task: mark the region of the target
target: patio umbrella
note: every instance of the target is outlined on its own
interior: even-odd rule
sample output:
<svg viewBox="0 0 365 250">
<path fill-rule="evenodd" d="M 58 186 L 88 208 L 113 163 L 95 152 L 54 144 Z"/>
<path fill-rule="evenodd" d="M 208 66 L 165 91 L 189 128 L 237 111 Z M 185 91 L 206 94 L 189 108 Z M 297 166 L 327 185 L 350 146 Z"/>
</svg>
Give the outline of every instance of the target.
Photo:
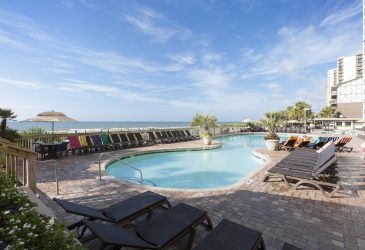
<svg viewBox="0 0 365 250">
<path fill-rule="evenodd" d="M 24 121 L 28 122 L 51 122 L 52 124 L 52 134 L 54 131 L 54 122 L 75 122 L 77 121 L 65 115 L 65 114 L 61 112 L 57 112 L 53 110 L 52 111 L 48 111 L 46 112 L 40 113 L 35 117 L 24 120 Z"/>
<path fill-rule="evenodd" d="M 253 121 L 249 118 L 246 118 L 246 119 L 241 122 L 244 123 L 249 123 Z"/>
<path fill-rule="evenodd" d="M 301 123 L 297 120 L 290 120 L 286 122 L 289 123 L 295 124 L 296 123 Z"/>
</svg>

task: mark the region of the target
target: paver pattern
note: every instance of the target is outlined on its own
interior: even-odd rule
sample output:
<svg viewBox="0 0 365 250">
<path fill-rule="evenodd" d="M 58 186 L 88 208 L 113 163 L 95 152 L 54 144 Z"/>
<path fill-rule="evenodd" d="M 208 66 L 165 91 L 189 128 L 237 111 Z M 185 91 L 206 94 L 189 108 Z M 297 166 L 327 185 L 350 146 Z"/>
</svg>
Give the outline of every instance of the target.
<svg viewBox="0 0 365 250">
<path fill-rule="evenodd" d="M 339 180 L 342 184 L 342 188 L 337 196 L 333 198 L 328 198 L 319 191 L 312 188 L 293 190 L 285 186 L 283 182 L 261 182 L 262 178 L 268 168 L 288 154 L 284 151 L 270 152 L 263 148 L 257 149 L 256 153 L 267 157 L 267 161 L 249 180 L 234 188 L 221 190 L 179 191 L 130 184 L 104 175 L 102 180 L 98 180 L 98 154 L 73 155 L 57 161 L 59 171 L 60 189 L 60 198 L 100 208 L 147 190 L 151 190 L 167 196 L 173 205 L 184 202 L 208 211 L 215 226 L 224 218 L 262 232 L 264 240 L 268 249 L 280 249 L 285 242 L 295 245 L 304 249 L 365 249 L 365 168 L 364 153 L 359 151 L 362 140 L 355 137 L 352 141 L 355 150 L 350 153 L 337 153 L 338 161 L 337 165 Z M 46 161 L 38 164 L 37 169 L 38 188 L 44 199 L 67 224 L 75 220 L 76 216 L 67 214 L 51 200 L 56 194 L 53 162 Z M 132 152 L 148 151 L 152 149 L 179 148 L 195 147 L 201 145 L 201 141 L 195 141 L 120 150 L 110 152 L 115 156 Z M 199 242 L 207 233 L 206 228 L 202 227 L 197 230 L 195 243 Z M 182 249 L 184 245 L 184 238 L 173 249 Z M 98 243 L 94 241 L 89 248 L 96 248 Z M 109 156 L 105 156 L 104 165 Z"/>
</svg>

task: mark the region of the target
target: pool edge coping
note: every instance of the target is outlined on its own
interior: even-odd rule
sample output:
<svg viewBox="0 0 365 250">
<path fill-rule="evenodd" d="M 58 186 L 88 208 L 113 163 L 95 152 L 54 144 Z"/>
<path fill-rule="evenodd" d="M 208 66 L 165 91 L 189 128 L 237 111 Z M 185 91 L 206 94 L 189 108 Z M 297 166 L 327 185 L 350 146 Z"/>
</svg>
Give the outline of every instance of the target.
<svg viewBox="0 0 365 250">
<path fill-rule="evenodd" d="M 272 160 L 269 156 L 263 153 L 258 152 L 258 148 L 254 148 L 251 153 L 251 155 L 263 161 L 263 163 L 258 166 L 258 168 L 250 172 L 245 176 L 240 179 L 235 183 L 228 186 L 222 187 L 213 188 L 193 189 L 170 188 L 164 187 L 157 187 L 145 185 L 140 185 L 129 182 L 110 175 L 106 171 L 105 165 L 106 166 L 117 159 L 124 159 L 132 156 L 136 156 L 140 155 L 153 153 L 174 152 L 188 151 L 209 150 L 220 148 L 223 144 L 219 142 L 215 141 L 213 142 L 217 143 L 216 147 L 212 147 L 206 148 L 202 147 L 186 148 L 164 149 L 150 150 L 143 152 L 138 152 L 128 153 L 122 156 L 113 158 L 104 163 L 102 169 L 105 175 L 102 177 L 112 180 L 125 184 L 132 185 L 136 187 L 152 191 L 171 192 L 198 193 L 207 193 L 217 191 L 221 192 L 224 191 L 231 191 L 239 189 L 242 185 L 251 183 L 255 180 L 251 180 L 263 171 L 266 170 Z M 235 136 L 233 135 L 222 135 L 217 137 L 228 136 Z M 234 135 L 242 135 L 241 133 Z M 254 134 L 253 132 L 249 134 Z"/>
</svg>

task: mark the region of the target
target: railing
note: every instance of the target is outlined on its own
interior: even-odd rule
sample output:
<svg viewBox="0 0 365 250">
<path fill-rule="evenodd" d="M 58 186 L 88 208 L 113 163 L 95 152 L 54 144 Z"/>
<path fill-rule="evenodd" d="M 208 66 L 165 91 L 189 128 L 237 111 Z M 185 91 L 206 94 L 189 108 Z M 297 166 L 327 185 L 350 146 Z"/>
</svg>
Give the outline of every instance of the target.
<svg viewBox="0 0 365 250">
<path fill-rule="evenodd" d="M 152 184 L 153 186 L 157 186 L 152 182 L 143 178 L 143 174 L 141 170 L 122 160 L 113 156 L 112 154 L 108 153 L 102 153 L 100 154 L 99 155 L 99 177 L 100 181 L 102 177 L 101 170 L 101 160 L 104 155 L 108 155 L 112 157 L 110 160 L 114 160 L 120 162 L 126 166 L 138 172 L 139 172 L 140 178 L 139 177 L 140 181 L 136 180 L 133 178 L 133 180 L 137 181 L 142 185 L 146 182 L 148 182 Z"/>
<path fill-rule="evenodd" d="M 23 186 L 27 186 L 34 192 L 36 192 L 36 175 L 35 170 L 36 166 L 35 162 L 37 155 L 36 153 L 30 150 L 19 148 L 16 144 L 12 143 L 7 140 L 0 138 L 0 155 L 3 155 L 5 158 L 5 166 L 7 175 L 14 179 L 16 185 L 19 185 L 19 180 Z M 18 172 L 21 168 L 22 172 Z"/>
</svg>

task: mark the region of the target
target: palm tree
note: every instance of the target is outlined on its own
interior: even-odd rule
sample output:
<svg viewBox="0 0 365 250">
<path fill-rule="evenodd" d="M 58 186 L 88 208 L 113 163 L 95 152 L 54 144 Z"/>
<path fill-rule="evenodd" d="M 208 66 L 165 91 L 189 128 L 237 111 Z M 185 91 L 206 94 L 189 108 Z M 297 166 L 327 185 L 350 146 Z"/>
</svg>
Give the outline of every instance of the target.
<svg viewBox="0 0 365 250">
<path fill-rule="evenodd" d="M 337 116 L 339 112 L 337 112 L 335 108 L 331 106 L 327 106 L 323 108 L 322 109 L 319 113 L 319 117 L 324 118 L 333 118 L 337 117 Z"/>
<path fill-rule="evenodd" d="M 305 114 L 306 111 L 307 113 L 307 117 L 311 117 L 312 116 L 312 112 L 310 111 L 311 107 L 308 103 L 304 102 L 297 102 L 293 105 L 295 106 L 288 106 L 285 112 L 289 119 L 297 120 L 301 121 L 304 120 Z"/>
<path fill-rule="evenodd" d="M 261 120 L 261 124 L 268 128 L 269 131 L 269 135 L 264 138 L 267 140 L 279 140 L 279 138 L 276 133 L 276 130 L 277 128 L 283 120 L 283 116 L 282 112 L 268 112 L 264 114 L 264 118 L 262 119 Z"/>
<path fill-rule="evenodd" d="M 14 120 L 17 116 L 9 109 L 1 109 L 0 107 L 0 117 L 2 120 L 1 119 L 0 129 L 1 131 L 5 131 L 7 127 L 7 120 Z"/>
</svg>

